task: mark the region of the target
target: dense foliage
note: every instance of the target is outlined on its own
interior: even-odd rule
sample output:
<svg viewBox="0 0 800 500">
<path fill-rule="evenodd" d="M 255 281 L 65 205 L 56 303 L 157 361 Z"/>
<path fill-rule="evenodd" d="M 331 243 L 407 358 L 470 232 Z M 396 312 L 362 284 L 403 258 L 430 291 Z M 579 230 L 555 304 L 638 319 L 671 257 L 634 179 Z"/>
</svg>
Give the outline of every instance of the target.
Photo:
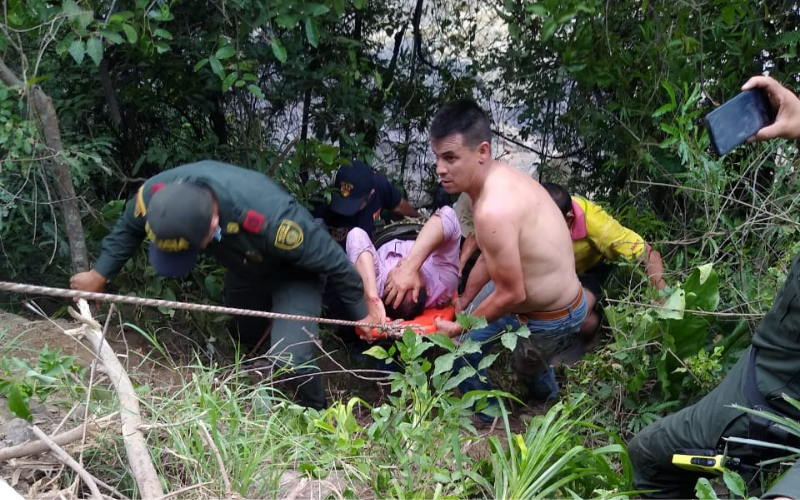
<svg viewBox="0 0 800 500">
<path fill-rule="evenodd" d="M 610 344 L 565 374 L 567 391 L 588 392 L 589 400 L 607 410 L 591 413 L 597 423 L 625 436 L 666 411 L 685 405 L 715 385 L 735 359 L 782 282 L 790 257 L 800 248 L 795 200 L 798 187 L 796 145 L 784 142 L 745 146 L 720 159 L 711 154 L 702 116 L 734 95 L 749 76 L 767 71 L 793 89 L 800 90 L 800 6 L 796 1 L 702 0 L 696 2 L 565 0 L 416 1 L 317 0 L 252 1 L 124 0 L 3 0 L 0 48 L 0 278 L 61 286 L 76 269 L 75 242 L 83 242 L 91 258 L 125 200 L 145 177 L 181 163 L 204 158 L 225 160 L 270 174 L 304 201 L 324 190 L 326 176 L 349 157 L 365 158 L 406 188 L 415 204 L 435 185 L 425 131 L 436 108 L 453 97 L 470 95 L 485 105 L 494 122 L 498 157 L 514 142 L 535 153 L 538 177 L 567 183 L 574 191 L 604 203 L 623 223 L 637 231 L 664 254 L 669 288 L 660 296 L 650 291 L 636 266 L 619 265 L 607 305 Z M 221 290 L 219 271 L 209 264 L 197 269 L 191 282 L 165 282 L 154 277 L 139 254 L 115 283 L 125 293 L 218 300 Z M 63 171 L 76 193 L 82 224 L 76 227 L 63 191 Z M 192 316 L 203 332 L 219 331 L 221 322 Z M 520 490 L 475 482 L 489 496 Z M 400 495 L 399 484 L 388 483 L 375 493 Z M 48 115 L 42 96 L 52 99 L 54 115 Z M 11 385 L 21 394 L 31 388 L 19 381 Z M 650 307 L 661 299 L 666 309 Z"/>
</svg>

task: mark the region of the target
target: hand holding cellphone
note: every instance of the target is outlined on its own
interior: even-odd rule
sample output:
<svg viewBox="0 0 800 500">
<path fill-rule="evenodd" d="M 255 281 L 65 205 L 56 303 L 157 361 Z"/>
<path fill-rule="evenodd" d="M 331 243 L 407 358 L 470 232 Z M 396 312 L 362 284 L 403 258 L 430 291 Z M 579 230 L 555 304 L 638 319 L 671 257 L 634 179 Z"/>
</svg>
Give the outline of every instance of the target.
<svg viewBox="0 0 800 500">
<path fill-rule="evenodd" d="M 765 92 L 759 88 L 744 91 L 708 114 L 705 118 L 705 123 L 710 135 L 711 143 L 716 153 L 721 157 L 726 154 L 755 134 L 762 128 L 775 122 L 775 113 Z"/>
</svg>

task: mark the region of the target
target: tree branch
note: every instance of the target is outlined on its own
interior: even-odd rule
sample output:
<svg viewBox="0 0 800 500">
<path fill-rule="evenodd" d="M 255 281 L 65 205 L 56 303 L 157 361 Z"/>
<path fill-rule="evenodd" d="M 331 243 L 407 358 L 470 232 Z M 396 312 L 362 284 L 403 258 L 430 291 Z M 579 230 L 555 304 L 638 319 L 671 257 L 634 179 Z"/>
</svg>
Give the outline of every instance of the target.
<svg viewBox="0 0 800 500">
<path fill-rule="evenodd" d="M 142 425 L 139 407 L 139 402 L 135 394 L 133 386 L 129 377 L 120 363 L 110 345 L 103 339 L 99 325 L 93 318 L 87 302 L 81 298 L 79 302 L 80 314 L 70 308 L 70 314 L 79 318 L 88 325 L 67 333 L 83 333 L 94 348 L 96 354 L 106 367 L 106 373 L 114 386 L 119 398 L 120 414 L 122 425 L 122 435 L 131 471 L 143 500 L 154 500 L 164 496 L 155 467 L 153 463 L 143 435 L 138 426 Z"/>
</svg>

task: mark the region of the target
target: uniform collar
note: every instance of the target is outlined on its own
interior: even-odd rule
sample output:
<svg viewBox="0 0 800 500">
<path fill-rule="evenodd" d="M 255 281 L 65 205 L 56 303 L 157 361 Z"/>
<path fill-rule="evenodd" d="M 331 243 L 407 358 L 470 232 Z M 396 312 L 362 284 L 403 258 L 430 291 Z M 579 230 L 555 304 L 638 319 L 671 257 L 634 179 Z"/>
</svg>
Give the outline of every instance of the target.
<svg viewBox="0 0 800 500">
<path fill-rule="evenodd" d="M 572 210 L 574 215 L 573 223 L 571 229 L 571 237 L 573 241 L 581 240 L 587 237 L 588 233 L 587 229 L 586 216 L 585 212 L 581 206 L 573 199 L 571 199 Z"/>
</svg>

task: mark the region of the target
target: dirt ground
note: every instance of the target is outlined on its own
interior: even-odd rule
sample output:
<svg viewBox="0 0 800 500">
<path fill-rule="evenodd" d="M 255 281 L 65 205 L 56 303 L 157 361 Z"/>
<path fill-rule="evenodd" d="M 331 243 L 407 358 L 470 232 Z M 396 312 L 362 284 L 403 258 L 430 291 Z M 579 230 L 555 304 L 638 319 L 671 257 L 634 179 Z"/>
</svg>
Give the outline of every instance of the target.
<svg viewBox="0 0 800 500">
<path fill-rule="evenodd" d="M 52 320 L 27 318 L 0 311 L 0 350 L 4 354 L 23 359 L 34 365 L 43 347 L 60 350 L 62 355 L 76 356 L 80 366 L 88 366 L 93 359 L 90 345 L 64 333 L 79 326 L 77 322 L 65 319 Z M 113 349 L 131 378 L 137 385 L 148 384 L 155 390 L 167 390 L 180 384 L 180 378 L 173 367 L 175 360 L 165 360 L 148 339 L 131 327 L 123 327 L 117 318 L 112 318 L 106 339 Z M 360 373 L 340 342 L 327 340 L 324 347 L 330 353 L 319 360 L 320 369 L 326 374 L 326 383 L 330 400 L 344 400 L 352 396 L 357 396 L 373 404 L 379 403 L 386 395 L 388 385 L 361 379 L 358 375 L 375 376 L 367 371 Z M 47 455 L 37 455 L 23 459 L 16 459 L 0 464 L 0 476 L 27 498 L 33 498 L 32 492 L 47 490 L 47 479 L 57 477 L 64 468 L 57 460 Z M 33 438 L 24 421 L 16 420 L 8 409 L 6 401 L 0 395 L 0 448 L 21 443 Z M 41 405 L 32 398 L 30 403 L 34 423 L 48 434 L 65 419 L 71 408 L 56 401 Z M 184 357 L 188 361 L 192 360 L 192 349 L 173 332 L 159 332 L 159 341 L 166 341 L 169 353 L 177 359 Z M 231 361 L 224 349 L 215 352 L 216 360 L 212 360 L 207 351 L 200 349 L 207 358 L 203 362 L 218 362 L 223 365 Z M 484 442 L 478 441 L 471 444 L 470 454 L 480 456 L 489 454 Z M 504 426 L 500 423 L 493 427 L 481 430 L 481 435 L 492 434 L 505 437 Z M 524 432 L 525 425 L 516 417 L 511 420 L 512 432 Z M 62 432 L 72 425 L 65 424 Z"/>
</svg>

